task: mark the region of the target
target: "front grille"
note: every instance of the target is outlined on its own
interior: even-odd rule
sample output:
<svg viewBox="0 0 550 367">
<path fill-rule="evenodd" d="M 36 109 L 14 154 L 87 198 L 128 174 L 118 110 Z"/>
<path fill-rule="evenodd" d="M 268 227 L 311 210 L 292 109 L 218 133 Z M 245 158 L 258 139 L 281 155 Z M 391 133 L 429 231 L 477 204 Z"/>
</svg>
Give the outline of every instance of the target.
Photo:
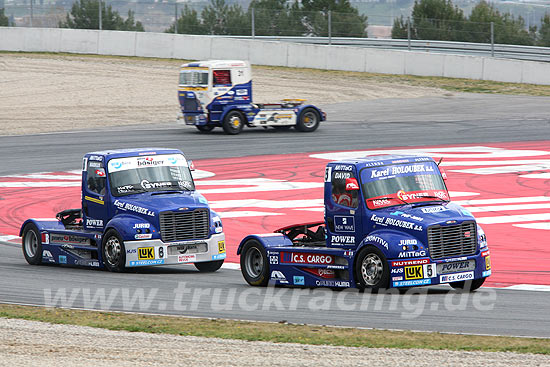
<svg viewBox="0 0 550 367">
<path fill-rule="evenodd" d="M 174 212 L 166 211 L 160 213 L 160 225 L 161 237 L 164 242 L 182 241 L 187 240 L 204 239 L 208 238 L 209 232 L 209 214 L 207 209 L 198 209 L 197 210 L 182 212 Z"/>
<path fill-rule="evenodd" d="M 198 111 L 198 106 L 199 106 L 198 102 L 196 98 L 184 98 L 184 111 L 190 111 L 188 112 Z"/>
<path fill-rule="evenodd" d="M 444 226 L 438 225 L 432 226 L 428 228 L 428 242 L 430 254 L 432 259 L 438 259 L 454 257 L 466 256 L 475 254 L 477 245 L 477 239 L 476 226 L 475 222 L 465 222 L 461 224 Z"/>
</svg>

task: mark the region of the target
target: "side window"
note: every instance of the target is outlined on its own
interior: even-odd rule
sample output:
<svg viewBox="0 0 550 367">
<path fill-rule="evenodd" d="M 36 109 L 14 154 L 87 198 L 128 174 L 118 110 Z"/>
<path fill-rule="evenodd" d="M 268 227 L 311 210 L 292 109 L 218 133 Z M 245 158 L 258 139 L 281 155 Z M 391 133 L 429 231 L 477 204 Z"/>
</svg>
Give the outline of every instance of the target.
<svg viewBox="0 0 550 367">
<path fill-rule="evenodd" d="M 104 167 L 102 162 L 94 161 L 88 161 L 87 174 L 87 186 L 88 190 L 97 194 L 101 195 L 105 195 L 106 183 L 106 175 Z"/>
<path fill-rule="evenodd" d="M 359 190 L 354 190 L 346 191 L 346 179 L 351 178 L 356 178 L 355 173 L 348 171 L 333 171 L 331 179 L 332 185 L 332 199 L 334 203 L 343 206 L 352 208 L 356 208 L 358 205 L 358 200 Z"/>
<path fill-rule="evenodd" d="M 231 85 L 231 74 L 230 70 L 214 70 L 213 73 L 213 85 L 216 86 Z"/>
</svg>

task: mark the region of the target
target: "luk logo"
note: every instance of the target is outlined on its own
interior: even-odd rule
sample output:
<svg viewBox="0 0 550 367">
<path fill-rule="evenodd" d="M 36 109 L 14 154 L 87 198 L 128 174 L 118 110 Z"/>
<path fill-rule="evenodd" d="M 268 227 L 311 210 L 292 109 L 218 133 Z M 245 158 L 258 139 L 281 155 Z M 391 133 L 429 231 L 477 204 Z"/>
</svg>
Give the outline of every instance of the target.
<svg viewBox="0 0 550 367">
<path fill-rule="evenodd" d="M 418 265 L 420 266 L 413 266 L 405 267 L 405 278 L 406 280 L 415 279 L 420 279 L 424 278 L 423 273 L 423 269 L 422 265 Z"/>
<path fill-rule="evenodd" d="M 138 248 L 138 259 L 141 260 L 148 260 L 153 259 L 155 258 L 154 253 L 154 248 L 152 247 L 147 247 L 143 248 Z"/>
</svg>

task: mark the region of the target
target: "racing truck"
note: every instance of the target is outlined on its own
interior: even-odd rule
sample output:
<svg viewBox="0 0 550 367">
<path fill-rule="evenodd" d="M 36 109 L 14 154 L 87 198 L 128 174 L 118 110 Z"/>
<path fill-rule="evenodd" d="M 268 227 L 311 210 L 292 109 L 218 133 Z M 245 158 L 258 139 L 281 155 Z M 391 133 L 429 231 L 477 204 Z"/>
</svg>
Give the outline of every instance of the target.
<svg viewBox="0 0 550 367">
<path fill-rule="evenodd" d="M 200 132 L 208 132 L 217 127 L 222 127 L 225 133 L 233 135 L 240 133 L 245 125 L 252 127 L 271 127 L 281 130 L 287 130 L 294 126 L 298 130 L 304 132 L 314 132 L 322 121 L 326 120 L 326 114 L 316 106 L 304 103 L 304 99 L 284 99 L 279 103 L 260 104 L 253 102 L 252 91 L 251 68 L 249 62 L 243 61 L 218 60 L 188 63 L 181 66 L 178 95 L 182 113 L 178 115 L 178 121 L 183 120 L 186 125 L 194 125 Z"/>
<path fill-rule="evenodd" d="M 112 150 L 88 153 L 83 157 L 81 208 L 64 210 L 58 213 L 55 219 L 29 219 L 24 222 L 20 231 L 23 253 L 26 260 L 30 265 L 49 264 L 62 264 L 106 269 L 115 272 L 121 272 L 128 268 L 145 266 L 193 263 L 198 270 L 204 272 L 213 272 L 221 267 L 226 256 L 225 237 L 220 217 L 210 209 L 207 200 L 196 191 L 191 171 L 193 167 L 178 149 L 142 148 L 136 149 Z"/>
<path fill-rule="evenodd" d="M 468 210 L 451 202 L 445 182 L 447 176 L 442 174 L 433 158 L 420 156 L 383 155 L 332 162 L 326 166 L 324 188 L 324 221 L 285 226 L 271 233 L 250 235 L 244 238 L 238 248 L 242 275 L 251 286 L 265 286 L 269 284 L 305 287 L 353 288 L 377 290 L 391 288 L 407 288 L 426 285 L 447 284 L 456 289 L 471 291 L 478 289 L 491 274 L 490 254 L 485 233 Z"/>
</svg>

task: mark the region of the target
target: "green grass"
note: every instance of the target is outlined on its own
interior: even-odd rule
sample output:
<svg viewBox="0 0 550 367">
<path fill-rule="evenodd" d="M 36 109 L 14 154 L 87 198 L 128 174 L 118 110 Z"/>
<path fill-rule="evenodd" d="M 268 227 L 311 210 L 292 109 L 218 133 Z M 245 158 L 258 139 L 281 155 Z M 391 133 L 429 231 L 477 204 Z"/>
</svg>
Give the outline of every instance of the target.
<svg viewBox="0 0 550 367">
<path fill-rule="evenodd" d="M 428 332 L 391 331 L 385 330 L 346 328 L 278 323 L 235 321 L 231 320 L 191 318 L 172 316 L 153 316 L 138 314 L 86 311 L 0 304 L 0 317 L 32 320 L 60 324 L 77 325 L 124 331 L 193 336 L 211 337 L 252 341 L 265 341 L 283 343 L 297 343 L 319 345 L 330 345 L 354 347 L 419 349 L 507 352 L 545 354 L 550 354 L 550 339 L 504 337 L 448 334 Z"/>
<path fill-rule="evenodd" d="M 512 83 L 467 79 L 436 77 L 428 77 L 405 75 L 381 74 L 300 68 L 295 68 L 268 66 L 253 66 L 254 73 L 259 73 L 263 70 L 280 70 L 286 73 L 300 73 L 323 74 L 332 77 L 338 77 L 369 82 L 378 82 L 392 84 L 410 85 L 419 87 L 438 88 L 451 92 L 459 92 L 514 95 L 550 96 L 550 85 L 543 85 Z M 69 59 L 73 58 L 94 60 L 99 59 L 121 61 L 134 63 L 147 62 L 156 62 L 177 67 L 183 63 L 191 61 L 187 60 L 118 56 L 93 55 L 58 53 L 33 53 L 0 51 L 0 55 L 5 54 L 36 57 L 61 58 Z"/>
</svg>

